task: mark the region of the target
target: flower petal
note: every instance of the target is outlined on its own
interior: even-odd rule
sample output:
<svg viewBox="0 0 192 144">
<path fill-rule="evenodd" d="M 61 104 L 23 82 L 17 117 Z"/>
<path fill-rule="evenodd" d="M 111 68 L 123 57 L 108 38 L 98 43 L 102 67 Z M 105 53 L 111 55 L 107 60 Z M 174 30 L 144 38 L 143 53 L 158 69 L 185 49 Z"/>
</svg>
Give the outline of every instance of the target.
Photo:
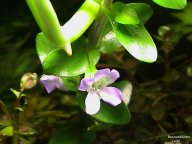
<svg viewBox="0 0 192 144">
<path fill-rule="evenodd" d="M 67 88 L 65 86 L 63 81 L 60 77 L 52 75 L 43 75 L 40 79 L 40 80 L 46 89 L 48 93 L 52 92 L 53 90 L 57 88 L 61 90 L 67 91 Z"/>
<path fill-rule="evenodd" d="M 112 104 L 110 105 L 116 106 L 120 104 L 122 100 L 122 95 L 120 90 L 114 87 L 106 87 L 99 90 L 101 91 L 98 91 L 99 95 L 101 98 L 101 99 L 107 103 Z"/>
<path fill-rule="evenodd" d="M 102 87 L 106 86 L 112 83 L 118 79 L 119 77 L 119 73 L 118 71 L 113 69 L 114 70 L 109 71 L 111 70 L 109 68 L 105 68 L 107 69 L 98 70 L 95 75 L 94 77 L 95 81 L 101 81 L 101 86 L 102 84 L 101 88 Z"/>
<path fill-rule="evenodd" d="M 78 89 L 81 91 L 87 91 L 90 85 L 92 85 L 94 83 L 94 79 L 92 78 L 83 78 L 81 81 Z"/>
<path fill-rule="evenodd" d="M 100 107 L 100 98 L 98 94 L 96 94 L 98 93 L 94 91 L 90 91 L 87 96 L 85 102 L 85 109 L 86 113 L 90 114 L 91 115 L 95 114 L 99 111 Z"/>
<path fill-rule="evenodd" d="M 43 75 L 40 79 L 40 80 L 46 89 L 48 93 L 52 92 L 56 87 L 56 86 L 58 82 L 59 77 L 51 75 Z"/>
</svg>

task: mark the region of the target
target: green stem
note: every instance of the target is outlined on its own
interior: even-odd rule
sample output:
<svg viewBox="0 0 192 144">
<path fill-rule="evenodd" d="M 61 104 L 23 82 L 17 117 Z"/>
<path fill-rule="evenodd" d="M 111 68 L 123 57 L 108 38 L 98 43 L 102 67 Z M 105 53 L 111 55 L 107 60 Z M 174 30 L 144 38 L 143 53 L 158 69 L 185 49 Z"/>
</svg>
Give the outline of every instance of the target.
<svg viewBox="0 0 192 144">
<path fill-rule="evenodd" d="M 107 4 L 111 4 L 113 2 L 110 0 L 100 0 L 96 1 L 100 4 L 100 10 L 97 15 L 98 15 L 97 18 L 93 24 L 89 33 L 88 40 L 88 45 L 86 49 L 87 56 L 89 64 L 89 65 L 85 73 L 85 77 L 93 77 L 93 76 L 95 73 L 97 69 L 96 69 L 95 65 L 91 60 L 91 56 L 89 55 L 89 51 L 90 49 L 94 49 L 98 47 L 97 46 L 100 40 L 101 36 L 101 34 L 102 34 L 105 27 L 105 26 L 107 19 L 107 18 L 103 10 L 103 9 Z"/>
<path fill-rule="evenodd" d="M 95 19 L 98 13 L 100 8 L 100 4 L 99 4 L 93 0 L 86 0 L 80 8 L 72 17 L 67 23 L 63 25 L 62 29 L 63 33 L 67 38 L 71 42 L 75 41 L 77 39 L 85 32 Z"/>
<path fill-rule="evenodd" d="M 52 42 L 58 47 L 62 47 L 69 55 L 72 55 L 72 51 L 71 49 L 70 42 L 72 42 L 79 38 L 88 28 L 95 19 L 100 8 L 100 4 L 99 3 L 94 1 L 95 0 L 86 0 L 80 8 L 73 16 L 62 28 L 62 31 L 57 17 L 57 16 L 49 0 L 26 0 L 27 3 L 32 12 L 33 15 L 36 21 L 40 28 L 48 39 Z"/>
<path fill-rule="evenodd" d="M 64 35 L 63 34 L 61 30 L 61 27 L 58 19 L 53 7 L 52 6 L 51 2 L 48 0 L 26 0 L 27 3 L 38 25 L 47 38 L 56 46 L 62 48 L 66 51 L 66 53 L 70 55 L 72 54 L 72 49 L 67 46 L 68 42 Z"/>
</svg>

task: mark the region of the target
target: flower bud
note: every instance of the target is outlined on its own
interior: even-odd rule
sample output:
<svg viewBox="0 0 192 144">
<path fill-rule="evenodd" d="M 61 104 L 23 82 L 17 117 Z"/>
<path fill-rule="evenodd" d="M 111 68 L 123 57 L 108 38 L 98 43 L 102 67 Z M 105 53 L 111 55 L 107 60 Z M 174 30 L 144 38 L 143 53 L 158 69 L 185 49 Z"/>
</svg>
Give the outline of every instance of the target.
<svg viewBox="0 0 192 144">
<path fill-rule="evenodd" d="M 27 73 L 23 75 L 21 79 L 20 85 L 21 89 L 30 89 L 34 87 L 37 83 L 37 74 L 35 73 Z"/>
</svg>

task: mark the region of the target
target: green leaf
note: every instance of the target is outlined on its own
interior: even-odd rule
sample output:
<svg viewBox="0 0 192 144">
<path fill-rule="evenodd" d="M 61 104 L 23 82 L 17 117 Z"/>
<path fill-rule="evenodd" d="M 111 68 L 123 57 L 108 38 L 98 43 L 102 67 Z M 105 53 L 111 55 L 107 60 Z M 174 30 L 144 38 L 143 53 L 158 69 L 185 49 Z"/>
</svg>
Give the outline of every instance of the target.
<svg viewBox="0 0 192 144">
<path fill-rule="evenodd" d="M 126 4 L 126 7 L 134 10 L 137 14 L 137 15 L 142 22 L 142 23 L 146 23 L 153 14 L 153 12 L 152 8 L 148 5 L 144 3 L 128 3 L 130 4 Z"/>
<path fill-rule="evenodd" d="M 17 97 L 19 97 L 20 93 L 20 92 L 14 89 L 10 88 L 11 92 Z"/>
<path fill-rule="evenodd" d="M 43 62 L 46 57 L 52 50 L 56 49 L 56 47 L 52 45 L 52 43 L 47 39 L 45 35 L 41 32 L 42 33 L 37 34 L 36 39 L 36 47 L 39 57 L 41 61 L 42 64 Z"/>
<path fill-rule="evenodd" d="M 128 8 L 125 6 L 121 12 L 115 17 L 115 21 L 122 24 L 139 24 L 140 21 L 138 17 L 136 12 L 132 9 Z"/>
<path fill-rule="evenodd" d="M 79 75 L 85 72 L 86 69 L 90 63 L 95 65 L 98 62 L 99 58 L 99 50 L 97 49 L 92 49 L 86 50 L 87 44 L 86 40 L 82 38 L 78 40 L 74 43 L 72 44 L 73 50 L 73 54 L 72 56 L 68 56 L 63 50 L 64 49 L 59 49 L 55 47 L 41 34 L 40 33 L 37 37 L 37 49 L 40 59 L 43 64 L 43 68 L 46 74 L 50 74 L 60 76 L 65 76 L 69 77 L 70 76 L 74 76 Z"/>
<path fill-rule="evenodd" d="M 16 107 L 15 109 L 21 112 L 25 111 L 24 110 L 24 109 L 20 107 Z"/>
<path fill-rule="evenodd" d="M 154 2 L 161 6 L 166 8 L 177 9 L 182 9 L 187 5 L 187 1 L 185 0 L 153 0 Z"/>
<path fill-rule="evenodd" d="M 8 127 L 3 128 L 0 132 L 1 135 L 8 136 L 13 136 L 13 127 L 12 126 L 8 126 Z"/>
<path fill-rule="evenodd" d="M 55 131 L 49 142 L 49 144 L 64 144 L 62 143 L 71 144 L 92 144 L 95 137 L 96 136 L 94 131 L 92 131 L 82 130 L 81 124 L 80 126 L 77 122 L 71 121 L 69 122 L 67 122 L 60 125 L 59 126 Z"/>
<path fill-rule="evenodd" d="M 51 74 L 59 76 L 74 76 L 79 75 L 85 72 L 86 68 L 88 67 L 89 63 L 86 52 L 83 49 L 75 51 L 72 56 L 67 56 L 64 52 L 63 50 L 59 49 L 52 51 L 46 58 L 43 64 L 43 67 L 46 74 Z M 96 58 L 96 61 L 94 62 L 95 64 L 98 60 L 98 55 L 99 55 L 97 50 L 95 50 L 90 53 L 90 54 L 92 58 Z"/>
<path fill-rule="evenodd" d="M 137 59 L 146 62 L 150 62 L 148 63 L 154 62 L 157 58 L 157 50 L 155 45 L 150 35 L 143 25 L 142 24 L 138 25 L 124 25 L 114 22 L 112 22 L 113 29 L 117 38 L 119 41 L 125 48 L 129 53 Z"/>
<path fill-rule="evenodd" d="M 127 21 L 127 23 L 120 23 L 123 24 L 139 24 L 140 20 L 142 23 L 146 23 L 151 16 L 152 16 L 153 12 L 153 11 L 150 6 L 144 3 L 132 3 L 126 4 L 119 2 L 117 2 L 113 4 L 113 9 L 114 9 L 120 13 L 120 14 L 115 17 L 115 21 L 117 18 L 117 17 L 121 16 L 121 17 L 123 21 Z M 111 11 L 111 15 L 115 15 L 116 14 L 112 12 L 114 11 Z M 123 14 L 122 16 L 120 15 Z"/>
<path fill-rule="evenodd" d="M 125 48 L 130 54 L 139 60 L 150 63 L 155 61 L 157 58 L 157 52 L 156 47 L 150 35 L 142 23 L 138 24 L 130 25 L 117 23 L 114 16 L 115 14 L 115 12 L 111 10 L 111 12 L 108 10 L 106 10 L 106 14 L 107 14 L 109 19 L 110 19 L 111 24 L 116 37 L 119 41 Z M 115 10 L 119 12 L 121 8 L 126 6 L 128 8 L 135 10 L 136 13 L 138 14 L 139 18 L 143 20 L 143 23 L 151 16 L 152 12 L 150 8 L 148 5 L 144 5 L 140 3 L 138 5 L 134 3 L 129 5 L 130 4 L 126 5 L 118 2 L 114 4 Z M 147 10 L 147 14 L 145 15 L 141 14 L 143 13 L 142 8 Z"/>
<path fill-rule="evenodd" d="M 119 105 L 114 107 L 102 101 L 101 102 L 101 106 L 99 112 L 92 116 L 98 120 L 106 123 L 113 124 L 121 125 L 126 124 L 129 122 L 131 115 L 127 107 L 123 102 Z M 80 106 L 84 111 L 85 109 L 85 102 L 86 94 L 84 93 L 78 93 L 76 96 L 78 102 Z"/>
</svg>

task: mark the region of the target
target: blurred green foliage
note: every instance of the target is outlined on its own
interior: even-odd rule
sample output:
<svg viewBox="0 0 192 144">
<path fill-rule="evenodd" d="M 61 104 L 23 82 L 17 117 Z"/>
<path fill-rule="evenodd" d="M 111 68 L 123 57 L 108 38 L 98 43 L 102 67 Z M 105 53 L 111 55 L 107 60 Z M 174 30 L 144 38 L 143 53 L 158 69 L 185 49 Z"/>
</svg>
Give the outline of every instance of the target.
<svg viewBox="0 0 192 144">
<path fill-rule="evenodd" d="M 168 135 L 179 135 L 192 136 L 192 56 L 192 26 L 191 17 L 192 3 L 189 2 L 184 10 L 180 11 L 173 11 L 165 9 L 149 3 L 154 10 L 154 14 L 150 20 L 146 25 L 156 42 L 159 54 L 158 59 L 154 64 L 148 64 L 139 62 L 133 58 L 123 49 L 119 48 L 116 53 L 106 54 L 101 54 L 101 59 L 96 67 L 101 68 L 107 67 L 119 69 L 122 79 L 130 80 L 133 84 L 133 91 L 129 107 L 132 114 L 131 122 L 127 125 L 121 126 L 113 126 L 98 122 L 95 123 L 91 118 L 80 111 L 74 97 L 74 93 L 62 93 L 59 91 L 55 91 L 48 96 L 39 83 L 33 90 L 26 91 L 27 96 L 26 99 L 27 104 L 24 103 L 25 111 L 19 115 L 21 127 L 19 129 L 22 136 L 20 139 L 27 144 L 58 144 L 64 141 L 68 144 L 75 144 L 79 143 L 84 144 L 92 143 L 111 144 L 157 144 L 169 141 Z M 28 72 L 35 72 L 40 76 L 43 72 L 35 48 L 35 35 L 39 30 L 25 2 L 17 0 L 0 1 L 0 13 L 1 17 L 0 22 L 0 99 L 5 103 L 8 110 L 12 113 L 13 102 L 15 98 L 9 88 L 19 89 L 19 84 L 21 76 Z M 77 0 L 71 0 L 70 3 L 65 0 L 54 0 L 54 5 L 62 24 L 76 11 L 83 1 Z M 10 121 L 3 111 L 0 112 L 0 129 L 1 127 L 0 143 L 5 144 L 11 143 L 10 135 Z M 191 142 L 191 139 L 184 139 L 183 143 Z M 160 26 L 166 26 L 168 29 L 164 29 Z M 60 4 L 65 2 L 69 5 Z"/>
</svg>

